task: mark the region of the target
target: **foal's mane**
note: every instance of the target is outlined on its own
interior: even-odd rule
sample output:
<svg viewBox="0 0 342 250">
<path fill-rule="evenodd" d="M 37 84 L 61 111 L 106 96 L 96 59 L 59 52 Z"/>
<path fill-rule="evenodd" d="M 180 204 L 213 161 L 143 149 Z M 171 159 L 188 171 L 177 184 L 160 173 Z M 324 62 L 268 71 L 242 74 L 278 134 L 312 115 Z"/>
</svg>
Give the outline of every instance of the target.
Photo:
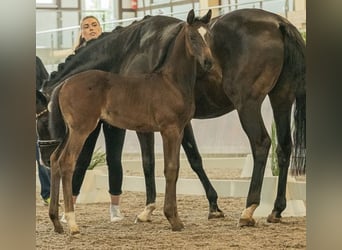
<svg viewBox="0 0 342 250">
<path fill-rule="evenodd" d="M 170 51 L 173 47 L 177 36 L 179 34 L 183 27 L 185 23 L 178 23 L 170 27 L 168 27 L 168 31 L 163 33 L 165 34 L 161 37 L 161 43 L 159 56 L 157 61 L 151 71 L 152 72 L 156 72 L 160 71 L 160 70 L 164 64 Z"/>
</svg>

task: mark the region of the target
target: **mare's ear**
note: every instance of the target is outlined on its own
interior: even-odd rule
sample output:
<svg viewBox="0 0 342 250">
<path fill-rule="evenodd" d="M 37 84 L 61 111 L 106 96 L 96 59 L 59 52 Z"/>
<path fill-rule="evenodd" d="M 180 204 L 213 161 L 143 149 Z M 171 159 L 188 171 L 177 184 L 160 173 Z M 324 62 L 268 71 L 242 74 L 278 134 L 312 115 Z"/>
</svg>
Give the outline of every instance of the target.
<svg viewBox="0 0 342 250">
<path fill-rule="evenodd" d="M 210 21 L 212 15 L 212 11 L 210 8 L 205 16 L 204 16 L 200 19 L 203 23 L 208 24 Z"/>
<path fill-rule="evenodd" d="M 194 10 L 193 9 L 189 11 L 187 18 L 187 23 L 191 25 L 194 21 L 195 17 Z"/>
</svg>

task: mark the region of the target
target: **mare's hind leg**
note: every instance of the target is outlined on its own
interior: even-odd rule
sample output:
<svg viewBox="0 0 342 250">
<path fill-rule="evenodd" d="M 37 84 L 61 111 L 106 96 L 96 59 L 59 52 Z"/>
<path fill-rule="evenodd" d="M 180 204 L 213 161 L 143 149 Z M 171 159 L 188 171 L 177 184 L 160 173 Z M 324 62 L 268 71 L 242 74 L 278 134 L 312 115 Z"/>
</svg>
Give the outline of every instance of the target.
<svg viewBox="0 0 342 250">
<path fill-rule="evenodd" d="M 279 169 L 278 184 L 277 194 L 272 213 L 268 216 L 267 221 L 274 223 L 280 222 L 281 214 L 286 208 L 286 190 L 288 171 L 290 160 L 291 150 L 292 146 L 290 125 L 291 119 L 291 110 L 293 99 L 288 98 L 292 95 L 285 95 L 288 97 L 285 100 L 280 96 L 276 94 L 278 92 L 274 91 L 269 96 L 270 100 L 273 110 L 276 127 L 278 144 L 276 149 Z"/>
<path fill-rule="evenodd" d="M 54 226 L 54 231 L 58 233 L 63 233 L 63 228 L 59 220 L 58 209 L 59 211 L 59 197 L 60 179 L 60 175 L 59 166 L 57 160 L 58 157 L 56 152 L 59 150 L 57 149 L 51 156 L 51 180 L 50 195 L 51 201 L 50 199 L 49 212 L 49 216 Z"/>
<path fill-rule="evenodd" d="M 212 185 L 203 168 L 202 158 L 201 157 L 197 147 L 192 128 L 191 123 L 185 126 L 182 144 L 183 148 L 186 154 L 188 160 L 192 169 L 198 176 L 205 190 L 207 198 L 209 202 L 209 210 L 208 219 L 216 218 L 220 218 L 224 217 L 224 213 L 218 208 L 217 201 L 218 196 L 216 191 Z"/>
<path fill-rule="evenodd" d="M 140 144 L 141 151 L 143 164 L 143 168 L 145 180 L 146 196 L 146 206 L 143 212 L 138 215 L 135 222 L 150 222 L 152 214 L 156 207 L 156 195 L 155 172 L 155 166 L 154 143 L 154 133 L 137 133 Z"/>
<path fill-rule="evenodd" d="M 261 191 L 266 163 L 271 142 L 270 138 L 265 127 L 261 114 L 261 105 L 255 102 L 249 101 L 242 108 L 238 110 L 239 117 L 243 128 L 247 135 L 249 139 L 252 151 L 254 163 L 253 167 L 253 171 L 248 194 L 247 198 L 246 207 L 242 213 L 239 222 L 240 226 L 255 226 L 255 221 L 253 217 L 253 213 L 260 203 Z"/>
</svg>

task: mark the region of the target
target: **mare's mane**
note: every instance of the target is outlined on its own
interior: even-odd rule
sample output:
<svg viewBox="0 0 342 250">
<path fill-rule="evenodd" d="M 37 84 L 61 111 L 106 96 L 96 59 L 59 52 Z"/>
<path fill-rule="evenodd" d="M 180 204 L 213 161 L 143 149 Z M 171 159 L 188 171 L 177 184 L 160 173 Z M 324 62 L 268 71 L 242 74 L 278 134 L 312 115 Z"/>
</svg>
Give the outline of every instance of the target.
<svg viewBox="0 0 342 250">
<path fill-rule="evenodd" d="M 61 82 L 72 75 L 90 69 L 96 69 L 118 73 L 143 72 L 152 72 L 158 69 L 163 64 L 170 45 L 173 39 L 180 29 L 181 25 L 184 21 L 171 17 L 163 16 L 150 16 L 133 23 L 126 27 L 119 28 L 105 34 L 99 39 L 95 39 L 88 42 L 87 46 L 80 49 L 64 63 L 63 67 L 53 74 L 49 80 L 43 85 L 43 91 L 49 94 Z"/>
<path fill-rule="evenodd" d="M 45 80 L 48 79 L 49 75 L 43 63 L 39 57 L 37 55 L 36 58 L 36 90 L 40 90 Z"/>
</svg>

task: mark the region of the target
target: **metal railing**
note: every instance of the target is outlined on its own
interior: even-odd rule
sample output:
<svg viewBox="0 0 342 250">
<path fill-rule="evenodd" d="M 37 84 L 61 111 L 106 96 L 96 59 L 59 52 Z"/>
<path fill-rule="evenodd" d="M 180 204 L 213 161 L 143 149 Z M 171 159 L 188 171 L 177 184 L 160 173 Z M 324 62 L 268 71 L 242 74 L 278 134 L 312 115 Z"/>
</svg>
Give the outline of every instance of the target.
<svg viewBox="0 0 342 250">
<path fill-rule="evenodd" d="M 50 72 L 56 69 L 58 63 L 63 62 L 67 56 L 73 52 L 74 45 L 75 45 L 79 35 L 79 25 L 54 29 L 49 29 L 36 32 L 36 54 L 41 57 L 49 72 Z M 271 11 L 269 7 L 276 3 L 281 6 L 276 13 L 286 17 L 289 9 L 289 0 L 252 0 L 248 2 L 226 4 L 210 7 L 213 11 L 215 10 L 220 15 L 225 14 L 234 10 L 244 8 L 256 8 L 265 9 Z M 129 18 L 118 20 L 107 20 L 109 21 L 102 20 L 103 31 L 111 31 L 117 26 L 127 26 L 136 20 L 140 20 L 143 16 L 133 18 Z M 185 10 L 183 11 L 179 11 L 167 13 L 163 13 L 162 15 L 171 16 L 184 20 L 189 10 Z M 200 12 L 208 10 L 203 8 L 194 11 L 200 16 Z M 144 13 L 148 14 L 152 14 L 148 8 Z"/>
</svg>

